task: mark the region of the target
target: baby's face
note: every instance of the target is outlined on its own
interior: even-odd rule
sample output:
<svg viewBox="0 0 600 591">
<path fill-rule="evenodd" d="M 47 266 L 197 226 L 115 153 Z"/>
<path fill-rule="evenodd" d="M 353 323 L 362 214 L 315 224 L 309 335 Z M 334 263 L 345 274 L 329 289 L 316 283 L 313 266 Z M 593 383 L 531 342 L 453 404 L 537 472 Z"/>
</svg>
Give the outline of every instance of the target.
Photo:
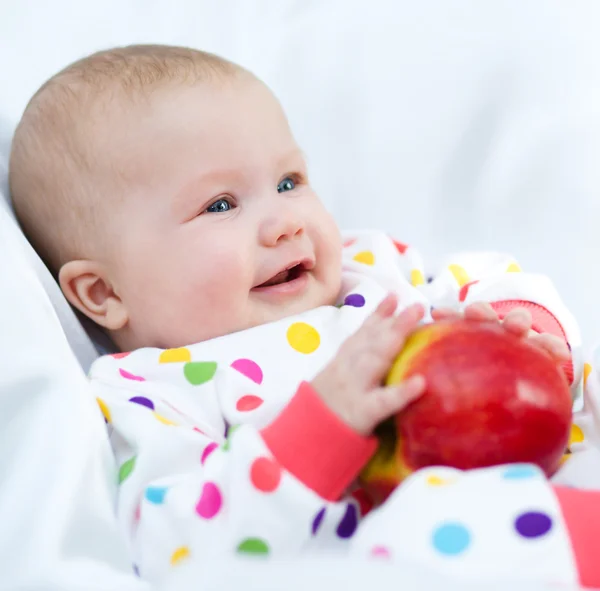
<svg viewBox="0 0 600 591">
<path fill-rule="evenodd" d="M 305 161 L 293 137 L 281 107 L 265 86 L 248 77 L 217 83 L 164 89 L 151 96 L 142 114 L 124 116 L 120 132 L 122 161 L 118 165 L 132 189 L 116 207 L 108 229 L 114 243 L 104 262 L 129 318 L 125 328 L 112 335 L 122 350 L 144 346 L 177 347 L 267 323 L 323 305 L 333 304 L 341 285 L 341 243 L 337 226 L 309 184 Z"/>
</svg>

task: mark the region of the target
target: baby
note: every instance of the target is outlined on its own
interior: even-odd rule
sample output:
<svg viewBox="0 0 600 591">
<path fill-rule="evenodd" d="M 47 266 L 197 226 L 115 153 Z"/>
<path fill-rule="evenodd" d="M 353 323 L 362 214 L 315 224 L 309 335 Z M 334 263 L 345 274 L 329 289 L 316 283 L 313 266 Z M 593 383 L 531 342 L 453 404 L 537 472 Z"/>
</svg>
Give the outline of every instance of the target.
<svg viewBox="0 0 600 591">
<path fill-rule="evenodd" d="M 28 104 L 14 138 L 10 166 L 10 182 L 15 211 L 28 237 L 54 273 L 70 303 L 109 334 L 117 352 L 100 358 L 90 370 L 91 383 L 106 421 L 118 465 L 118 514 L 140 576 L 162 582 L 184 560 L 204 561 L 231 552 L 278 556 L 328 552 L 413 560 L 442 570 L 484 576 L 510 574 L 568 583 L 600 584 L 600 570 L 590 558 L 589 536 L 600 531 L 597 493 L 556 487 L 532 466 L 507 466 L 463 473 L 445 468 L 421 470 L 406 481 L 386 503 L 370 512 L 369 501 L 356 483 L 358 474 L 375 451 L 374 427 L 424 393 L 425 380 L 417 375 L 398 386 L 382 387 L 382 381 L 409 333 L 424 319 L 464 314 L 469 318 L 501 319 L 506 329 L 535 342 L 562 363 L 575 393 L 583 374 L 578 327 L 547 278 L 522 272 L 512 257 L 492 252 L 451 257 L 429 284 L 418 252 L 380 232 L 354 232 L 343 237 L 310 185 L 306 164 L 281 107 L 268 88 L 248 71 L 214 55 L 181 47 L 136 46 L 100 52 L 73 64 L 45 83 Z M 582 438 L 594 426 L 588 407 L 559 480 L 595 487 L 599 483 L 579 479 L 581 467 L 568 471 L 576 456 L 587 458 L 596 451 Z"/>
</svg>

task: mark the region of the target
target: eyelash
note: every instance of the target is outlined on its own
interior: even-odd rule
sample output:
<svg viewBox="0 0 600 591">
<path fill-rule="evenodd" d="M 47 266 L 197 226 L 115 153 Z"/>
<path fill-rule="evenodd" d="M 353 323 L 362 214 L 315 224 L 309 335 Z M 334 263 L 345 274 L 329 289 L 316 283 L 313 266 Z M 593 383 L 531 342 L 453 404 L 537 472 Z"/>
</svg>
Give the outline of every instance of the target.
<svg viewBox="0 0 600 591">
<path fill-rule="evenodd" d="M 294 189 L 301 185 L 306 183 L 306 180 L 303 174 L 299 173 L 289 173 L 282 176 L 277 186 L 283 181 L 288 178 L 292 180 L 295 185 Z M 220 213 L 218 212 L 209 212 L 208 210 L 216 203 L 223 200 L 228 202 L 232 209 L 236 207 L 235 199 L 229 195 L 224 194 L 224 195 L 218 197 L 209 204 L 201 214 L 212 213 Z"/>
</svg>

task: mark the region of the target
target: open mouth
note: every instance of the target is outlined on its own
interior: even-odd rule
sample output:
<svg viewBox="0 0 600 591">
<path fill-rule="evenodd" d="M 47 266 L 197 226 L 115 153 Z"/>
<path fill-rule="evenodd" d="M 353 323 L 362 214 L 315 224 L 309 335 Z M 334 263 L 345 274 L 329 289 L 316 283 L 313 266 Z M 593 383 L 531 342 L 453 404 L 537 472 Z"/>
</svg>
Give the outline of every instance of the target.
<svg viewBox="0 0 600 591">
<path fill-rule="evenodd" d="M 259 289 L 281 285 L 292 282 L 298 279 L 309 269 L 310 265 L 308 262 L 302 261 L 303 262 L 296 263 L 278 273 L 266 281 L 257 286 L 253 289 Z"/>
</svg>

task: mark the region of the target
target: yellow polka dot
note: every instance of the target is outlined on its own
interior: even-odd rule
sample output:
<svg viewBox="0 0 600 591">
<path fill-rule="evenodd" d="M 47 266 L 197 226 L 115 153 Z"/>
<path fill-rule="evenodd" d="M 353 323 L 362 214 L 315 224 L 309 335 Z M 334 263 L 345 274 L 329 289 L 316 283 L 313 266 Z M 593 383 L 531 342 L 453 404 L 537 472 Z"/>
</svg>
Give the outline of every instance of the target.
<svg viewBox="0 0 600 591">
<path fill-rule="evenodd" d="M 513 262 L 507 267 L 506 272 L 509 273 L 514 272 L 512 273 L 517 273 L 522 271 L 520 267 L 517 263 Z"/>
<path fill-rule="evenodd" d="M 446 485 L 451 483 L 452 481 L 448 479 L 445 479 L 436 475 L 429 475 L 426 480 L 426 484 L 430 486 L 441 486 Z"/>
<path fill-rule="evenodd" d="M 411 269 L 411 284 L 414 286 L 425 284 L 424 277 L 421 271 L 417 269 L 413 269 L 412 271 Z"/>
<path fill-rule="evenodd" d="M 100 398 L 96 398 L 97 403 L 106 421 L 109 423 L 111 422 L 111 414 L 109 409 L 105 402 L 101 399 Z"/>
<path fill-rule="evenodd" d="M 581 428 L 578 425 L 574 424 L 571 427 L 569 442 L 569 446 L 575 443 L 580 443 L 584 441 L 584 434 Z"/>
<path fill-rule="evenodd" d="M 174 551 L 170 559 L 171 565 L 175 566 L 177 564 L 182 560 L 190 556 L 190 549 L 186 546 L 181 546 Z"/>
<path fill-rule="evenodd" d="M 448 268 L 452 274 L 459 285 L 461 287 L 467 284 L 470 280 L 468 275 L 466 271 L 462 266 L 454 264 L 450 264 Z"/>
<path fill-rule="evenodd" d="M 368 265 L 374 265 L 375 261 L 374 254 L 370 251 L 361 251 L 352 258 L 357 262 Z"/>
<path fill-rule="evenodd" d="M 168 349 L 162 352 L 159 357 L 159 363 L 191 362 L 191 354 L 188 348 L 174 348 L 172 349 Z"/>
<path fill-rule="evenodd" d="M 314 352 L 320 345 L 320 336 L 317 330 L 310 325 L 302 322 L 296 322 L 289 327 L 287 333 L 287 338 L 288 342 L 293 349 L 304 354 L 309 354 Z"/>
<path fill-rule="evenodd" d="M 159 414 L 155 412 L 154 413 L 154 417 L 160 422 L 166 425 L 175 426 L 177 424 L 173 422 Z"/>
<path fill-rule="evenodd" d="M 587 381 L 592 370 L 592 366 L 588 363 L 585 363 L 584 366 L 583 377 L 584 375 L 584 387 L 588 386 L 587 385 Z"/>
</svg>

